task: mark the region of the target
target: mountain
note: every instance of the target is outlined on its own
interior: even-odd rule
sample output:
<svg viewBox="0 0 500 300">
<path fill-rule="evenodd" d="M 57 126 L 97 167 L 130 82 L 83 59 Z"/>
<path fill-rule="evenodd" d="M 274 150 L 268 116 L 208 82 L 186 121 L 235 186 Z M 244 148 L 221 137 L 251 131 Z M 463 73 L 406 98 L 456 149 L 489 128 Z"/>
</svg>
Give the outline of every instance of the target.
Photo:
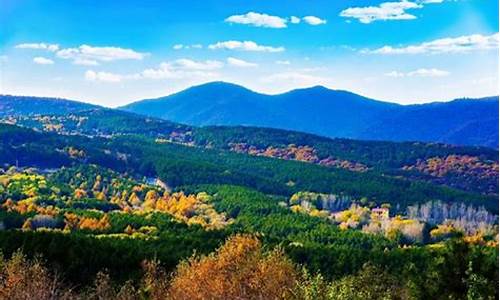
<svg viewBox="0 0 500 300">
<path fill-rule="evenodd" d="M 213 125 L 241 125 L 267 127 L 302 131 L 334 137 L 352 137 L 357 132 L 364 128 L 363 123 L 373 115 L 392 108 L 397 105 L 372 100 L 352 93 L 341 91 L 335 91 L 319 86 L 306 89 L 298 89 L 282 94 L 273 96 L 257 93 L 240 86 L 223 82 L 214 82 L 189 88 L 176 94 L 156 99 L 151 99 L 132 103 L 123 107 L 124 110 L 174 121 L 198 126 Z M 353 115 L 353 111 L 359 112 Z"/>
<path fill-rule="evenodd" d="M 446 102 L 403 106 L 397 113 L 386 115 L 369 127 L 366 131 L 361 133 L 357 138 L 366 139 L 376 139 L 400 141 L 408 140 L 433 141 L 455 144 L 480 145 L 498 148 L 498 108 L 498 96 L 479 99 L 462 99 Z"/>
<path fill-rule="evenodd" d="M 62 115 L 66 114 L 94 108 L 99 108 L 100 106 L 90 104 L 76 101 L 58 98 L 22 96 L 4 95 L 0 95 L 0 117 L 16 115 L 30 115 L 43 114 Z"/>
<path fill-rule="evenodd" d="M 140 114 L 153 116 L 193 125 L 253 125 L 266 126 L 273 118 L 273 112 L 268 102 L 268 96 L 263 94 L 256 93 L 248 89 L 237 85 L 220 82 L 214 82 L 207 84 L 190 88 L 178 93 L 164 98 L 147 100 L 127 105 L 122 109 Z"/>
<path fill-rule="evenodd" d="M 345 91 L 331 90 L 321 86 L 295 90 L 277 95 L 268 95 L 257 93 L 240 86 L 223 82 L 213 82 L 189 88 L 176 94 L 160 98 L 138 101 L 119 108 L 124 110 L 197 126 L 216 125 L 241 125 L 267 127 L 301 131 L 331 137 L 338 137 L 360 139 L 402 141 L 419 141 L 438 142 L 467 145 L 478 145 L 498 148 L 498 97 L 493 97 L 478 99 L 466 99 L 417 105 L 401 105 L 375 100 Z"/>
</svg>

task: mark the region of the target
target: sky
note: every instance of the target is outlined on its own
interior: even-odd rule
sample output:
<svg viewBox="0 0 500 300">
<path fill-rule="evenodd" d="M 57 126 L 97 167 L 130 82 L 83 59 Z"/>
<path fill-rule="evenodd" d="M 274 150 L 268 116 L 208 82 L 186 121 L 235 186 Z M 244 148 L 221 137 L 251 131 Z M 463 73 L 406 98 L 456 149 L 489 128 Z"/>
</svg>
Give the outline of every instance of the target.
<svg viewBox="0 0 500 300">
<path fill-rule="evenodd" d="M 233 82 L 262 93 L 275 94 L 298 88 L 320 85 L 333 89 L 347 90 L 376 99 L 404 104 L 451 100 L 456 98 L 498 95 L 499 41 L 498 0 L 415 0 L 409 1 L 321 0 L 256 0 L 252 1 L 230 0 L 134 1 L 84 0 L 0 0 L 0 94 L 61 97 L 114 107 L 142 99 L 165 96 L 195 85 L 213 81 Z"/>
</svg>

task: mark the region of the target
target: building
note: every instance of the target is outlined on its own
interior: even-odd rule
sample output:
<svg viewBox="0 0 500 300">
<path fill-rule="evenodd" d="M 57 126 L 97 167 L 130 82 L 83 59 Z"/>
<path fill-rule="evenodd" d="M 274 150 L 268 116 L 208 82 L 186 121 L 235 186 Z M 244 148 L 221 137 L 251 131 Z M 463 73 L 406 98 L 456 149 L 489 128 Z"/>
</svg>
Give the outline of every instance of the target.
<svg viewBox="0 0 500 300">
<path fill-rule="evenodd" d="M 387 208 L 373 208 L 371 211 L 371 219 L 374 220 L 385 220 L 389 219 L 389 209 Z"/>
</svg>

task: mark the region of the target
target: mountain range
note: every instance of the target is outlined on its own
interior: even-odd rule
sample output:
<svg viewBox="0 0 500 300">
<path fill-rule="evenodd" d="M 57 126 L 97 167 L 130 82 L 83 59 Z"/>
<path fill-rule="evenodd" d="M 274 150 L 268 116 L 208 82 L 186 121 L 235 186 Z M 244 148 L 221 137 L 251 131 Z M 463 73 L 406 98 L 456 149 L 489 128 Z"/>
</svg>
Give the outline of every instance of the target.
<svg viewBox="0 0 500 300">
<path fill-rule="evenodd" d="M 438 142 L 463 145 L 478 145 L 498 148 L 498 97 L 490 97 L 478 99 L 459 99 L 448 102 L 438 102 L 414 105 L 403 105 L 375 100 L 346 91 L 333 90 L 320 86 L 296 90 L 276 95 L 269 95 L 257 93 L 238 85 L 222 82 L 213 82 L 192 87 L 178 93 L 155 99 L 140 100 L 119 108 L 123 110 L 196 126 L 217 125 L 237 125 L 267 127 L 300 131 L 331 137 L 373 140 Z"/>
<path fill-rule="evenodd" d="M 334 138 L 344 138 L 368 140 L 438 142 L 449 144 L 483 146 L 498 149 L 498 111 L 499 107 L 498 96 L 478 99 L 459 99 L 447 102 L 438 102 L 414 105 L 403 105 L 375 100 L 345 91 L 333 90 L 320 86 L 293 90 L 284 94 L 272 95 L 257 93 L 238 85 L 222 82 L 213 82 L 189 88 L 173 95 L 154 99 L 140 100 L 119 108 L 121 110 L 184 124 L 196 126 L 222 125 L 229 126 L 254 126 L 299 131 Z M 47 115 L 60 115 L 103 108 L 99 106 L 65 99 L 2 95 L 0 99 L 0 117 L 5 116 L 34 114 Z"/>
</svg>

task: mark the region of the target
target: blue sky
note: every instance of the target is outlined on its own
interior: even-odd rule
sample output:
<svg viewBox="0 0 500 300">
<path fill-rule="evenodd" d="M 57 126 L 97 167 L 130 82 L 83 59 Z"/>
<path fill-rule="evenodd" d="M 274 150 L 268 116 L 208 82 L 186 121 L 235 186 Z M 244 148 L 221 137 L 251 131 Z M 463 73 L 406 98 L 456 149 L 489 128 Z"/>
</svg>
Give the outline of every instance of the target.
<svg viewBox="0 0 500 300">
<path fill-rule="evenodd" d="M 320 84 L 335 89 L 344 89 L 377 99 L 401 103 L 418 103 L 449 100 L 460 97 L 478 97 L 498 94 L 498 0 L 341 1 L 305 0 L 253 1 L 221 0 L 190 1 L 128 1 L 0 0 L 0 93 L 63 97 L 116 107 L 134 100 L 163 96 L 196 84 L 217 80 L 234 82 L 260 92 L 275 94 L 292 89 Z"/>
</svg>

